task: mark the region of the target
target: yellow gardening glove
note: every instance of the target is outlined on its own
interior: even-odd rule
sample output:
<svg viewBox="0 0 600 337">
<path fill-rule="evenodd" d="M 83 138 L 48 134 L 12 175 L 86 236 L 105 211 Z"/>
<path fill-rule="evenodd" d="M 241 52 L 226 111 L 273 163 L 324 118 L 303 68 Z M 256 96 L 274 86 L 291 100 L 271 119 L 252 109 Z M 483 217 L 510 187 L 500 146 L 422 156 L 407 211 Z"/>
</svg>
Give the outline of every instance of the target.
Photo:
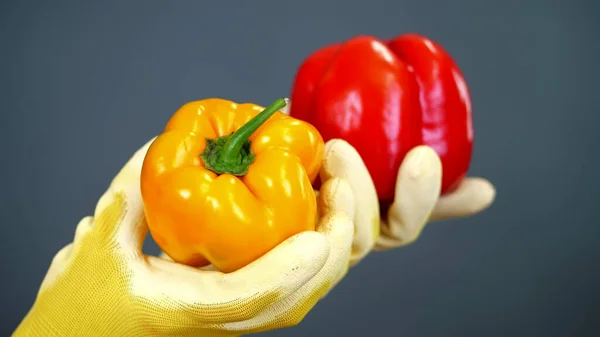
<svg viewBox="0 0 600 337">
<path fill-rule="evenodd" d="M 371 177 L 358 152 L 346 141 L 334 139 L 325 143 L 325 152 L 321 172 L 321 179 L 326 180 L 336 177 L 341 178 L 348 182 L 354 192 L 355 212 L 354 222 L 355 230 L 351 260 L 352 265 L 356 264 L 373 249 L 384 250 L 404 246 L 416 240 L 426 224 L 430 221 L 462 217 L 475 214 L 485 209 L 493 202 L 495 195 L 494 185 L 482 178 L 466 178 L 456 190 L 440 197 L 442 168 L 440 159 L 434 150 L 427 146 L 418 146 L 411 150 L 404 159 L 398 171 L 396 184 L 394 201 L 389 208 L 385 219 L 381 217 L 379 204 L 374 184 Z"/>
<path fill-rule="evenodd" d="M 113 180 L 110 186 L 98 202 L 93 217 L 86 217 L 78 224 L 73 242 L 59 251 L 54 258 L 33 306 L 12 336 L 57 336 L 96 337 L 179 336 L 233 336 L 291 326 L 299 323 L 320 298 L 344 276 L 348 267 L 353 235 L 353 195 L 348 184 L 338 178 L 327 181 L 319 195 L 320 217 L 316 232 L 304 232 L 290 238 L 256 261 L 233 273 L 225 274 L 220 272 L 196 269 L 142 253 L 142 246 L 148 231 L 144 216 L 139 182 L 142 163 L 150 142 L 136 153 Z"/>
</svg>

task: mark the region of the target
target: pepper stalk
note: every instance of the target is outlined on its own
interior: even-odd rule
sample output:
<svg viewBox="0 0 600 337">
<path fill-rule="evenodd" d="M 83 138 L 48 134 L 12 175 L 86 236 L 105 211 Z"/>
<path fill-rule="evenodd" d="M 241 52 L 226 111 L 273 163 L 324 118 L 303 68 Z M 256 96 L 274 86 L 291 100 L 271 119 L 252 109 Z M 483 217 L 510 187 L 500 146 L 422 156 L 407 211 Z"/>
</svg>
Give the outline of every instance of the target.
<svg viewBox="0 0 600 337">
<path fill-rule="evenodd" d="M 218 174 L 231 174 L 237 176 L 242 176 L 248 173 L 249 166 L 254 162 L 255 156 L 251 149 L 249 137 L 276 112 L 285 107 L 288 103 L 290 99 L 284 98 L 275 101 L 232 134 L 219 137 L 215 139 L 206 139 L 206 145 L 205 149 L 200 156 L 204 163 L 206 168 Z"/>
</svg>

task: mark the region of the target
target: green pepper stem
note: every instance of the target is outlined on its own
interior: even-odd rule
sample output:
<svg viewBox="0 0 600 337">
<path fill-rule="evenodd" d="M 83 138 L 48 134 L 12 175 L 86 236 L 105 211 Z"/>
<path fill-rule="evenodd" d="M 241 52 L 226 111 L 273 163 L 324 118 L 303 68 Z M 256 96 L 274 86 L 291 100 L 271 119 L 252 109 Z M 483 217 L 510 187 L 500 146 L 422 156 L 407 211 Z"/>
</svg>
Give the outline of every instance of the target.
<svg viewBox="0 0 600 337">
<path fill-rule="evenodd" d="M 282 99 L 278 99 L 271 104 L 231 135 L 224 145 L 219 159 L 224 162 L 233 162 L 239 159 L 241 148 L 251 135 L 275 113 L 287 105 L 289 101 L 286 97 Z"/>
</svg>

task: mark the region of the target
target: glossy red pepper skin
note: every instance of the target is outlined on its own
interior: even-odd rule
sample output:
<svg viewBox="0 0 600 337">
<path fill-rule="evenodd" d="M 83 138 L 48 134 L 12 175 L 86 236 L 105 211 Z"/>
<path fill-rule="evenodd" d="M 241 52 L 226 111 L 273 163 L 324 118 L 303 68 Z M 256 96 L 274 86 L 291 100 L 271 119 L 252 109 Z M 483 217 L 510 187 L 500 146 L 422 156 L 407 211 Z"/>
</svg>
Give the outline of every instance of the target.
<svg viewBox="0 0 600 337">
<path fill-rule="evenodd" d="M 420 86 L 420 100 L 423 117 L 423 143 L 433 148 L 441 158 L 443 170 L 442 183 L 442 193 L 446 193 L 457 188 L 469 169 L 472 154 L 473 134 L 471 100 L 467 84 L 461 71 L 450 55 L 437 43 L 424 37 L 414 34 L 404 34 L 388 42 L 388 46 L 398 57 L 411 66 Z"/>
<path fill-rule="evenodd" d="M 397 171 L 406 153 L 416 146 L 423 144 L 431 146 L 441 158 L 443 171 L 441 194 L 449 192 L 456 188 L 467 172 L 471 158 L 473 135 L 470 98 L 465 81 L 456 64 L 444 49 L 430 39 L 414 34 L 404 34 L 388 42 L 369 36 L 359 36 L 343 42 L 325 47 L 315 52 L 299 67 L 292 90 L 292 105 L 290 113 L 293 117 L 309 122 L 318 129 L 326 141 L 333 138 L 342 138 L 354 146 L 362 157 L 373 179 L 380 200 L 384 202 L 393 201 Z"/>
</svg>

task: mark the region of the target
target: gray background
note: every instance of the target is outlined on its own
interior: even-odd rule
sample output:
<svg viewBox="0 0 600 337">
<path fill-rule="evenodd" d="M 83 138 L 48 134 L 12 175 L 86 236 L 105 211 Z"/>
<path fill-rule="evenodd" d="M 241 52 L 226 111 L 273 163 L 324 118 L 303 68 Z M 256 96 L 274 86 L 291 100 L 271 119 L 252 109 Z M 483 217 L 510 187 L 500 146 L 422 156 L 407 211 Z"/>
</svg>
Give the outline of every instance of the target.
<svg viewBox="0 0 600 337">
<path fill-rule="evenodd" d="M 488 177 L 498 188 L 497 202 L 489 210 L 472 218 L 430 224 L 416 243 L 404 249 L 370 255 L 296 327 L 269 333 L 273 336 L 393 335 L 412 336 L 598 336 L 600 313 L 599 227 L 595 217 L 600 189 L 597 177 L 598 105 L 599 6 L 591 1 L 481 1 L 408 0 L 398 1 L 303 1 L 172 1 L 98 1 L 91 5 L 80 1 L 5 1 L 0 4 L 0 127 L 2 192 L 0 196 L 2 295 L 0 335 L 9 335 L 30 307 L 53 254 L 72 239 L 77 220 L 90 213 L 107 184 L 136 149 L 161 130 L 168 118 L 184 102 L 213 96 L 265 104 L 288 93 L 297 65 L 317 47 L 359 34 L 371 34 L 386 38 L 409 31 L 423 33 L 444 45 L 459 63 L 469 84 L 473 100 L 476 137 L 471 174 Z"/>
</svg>

